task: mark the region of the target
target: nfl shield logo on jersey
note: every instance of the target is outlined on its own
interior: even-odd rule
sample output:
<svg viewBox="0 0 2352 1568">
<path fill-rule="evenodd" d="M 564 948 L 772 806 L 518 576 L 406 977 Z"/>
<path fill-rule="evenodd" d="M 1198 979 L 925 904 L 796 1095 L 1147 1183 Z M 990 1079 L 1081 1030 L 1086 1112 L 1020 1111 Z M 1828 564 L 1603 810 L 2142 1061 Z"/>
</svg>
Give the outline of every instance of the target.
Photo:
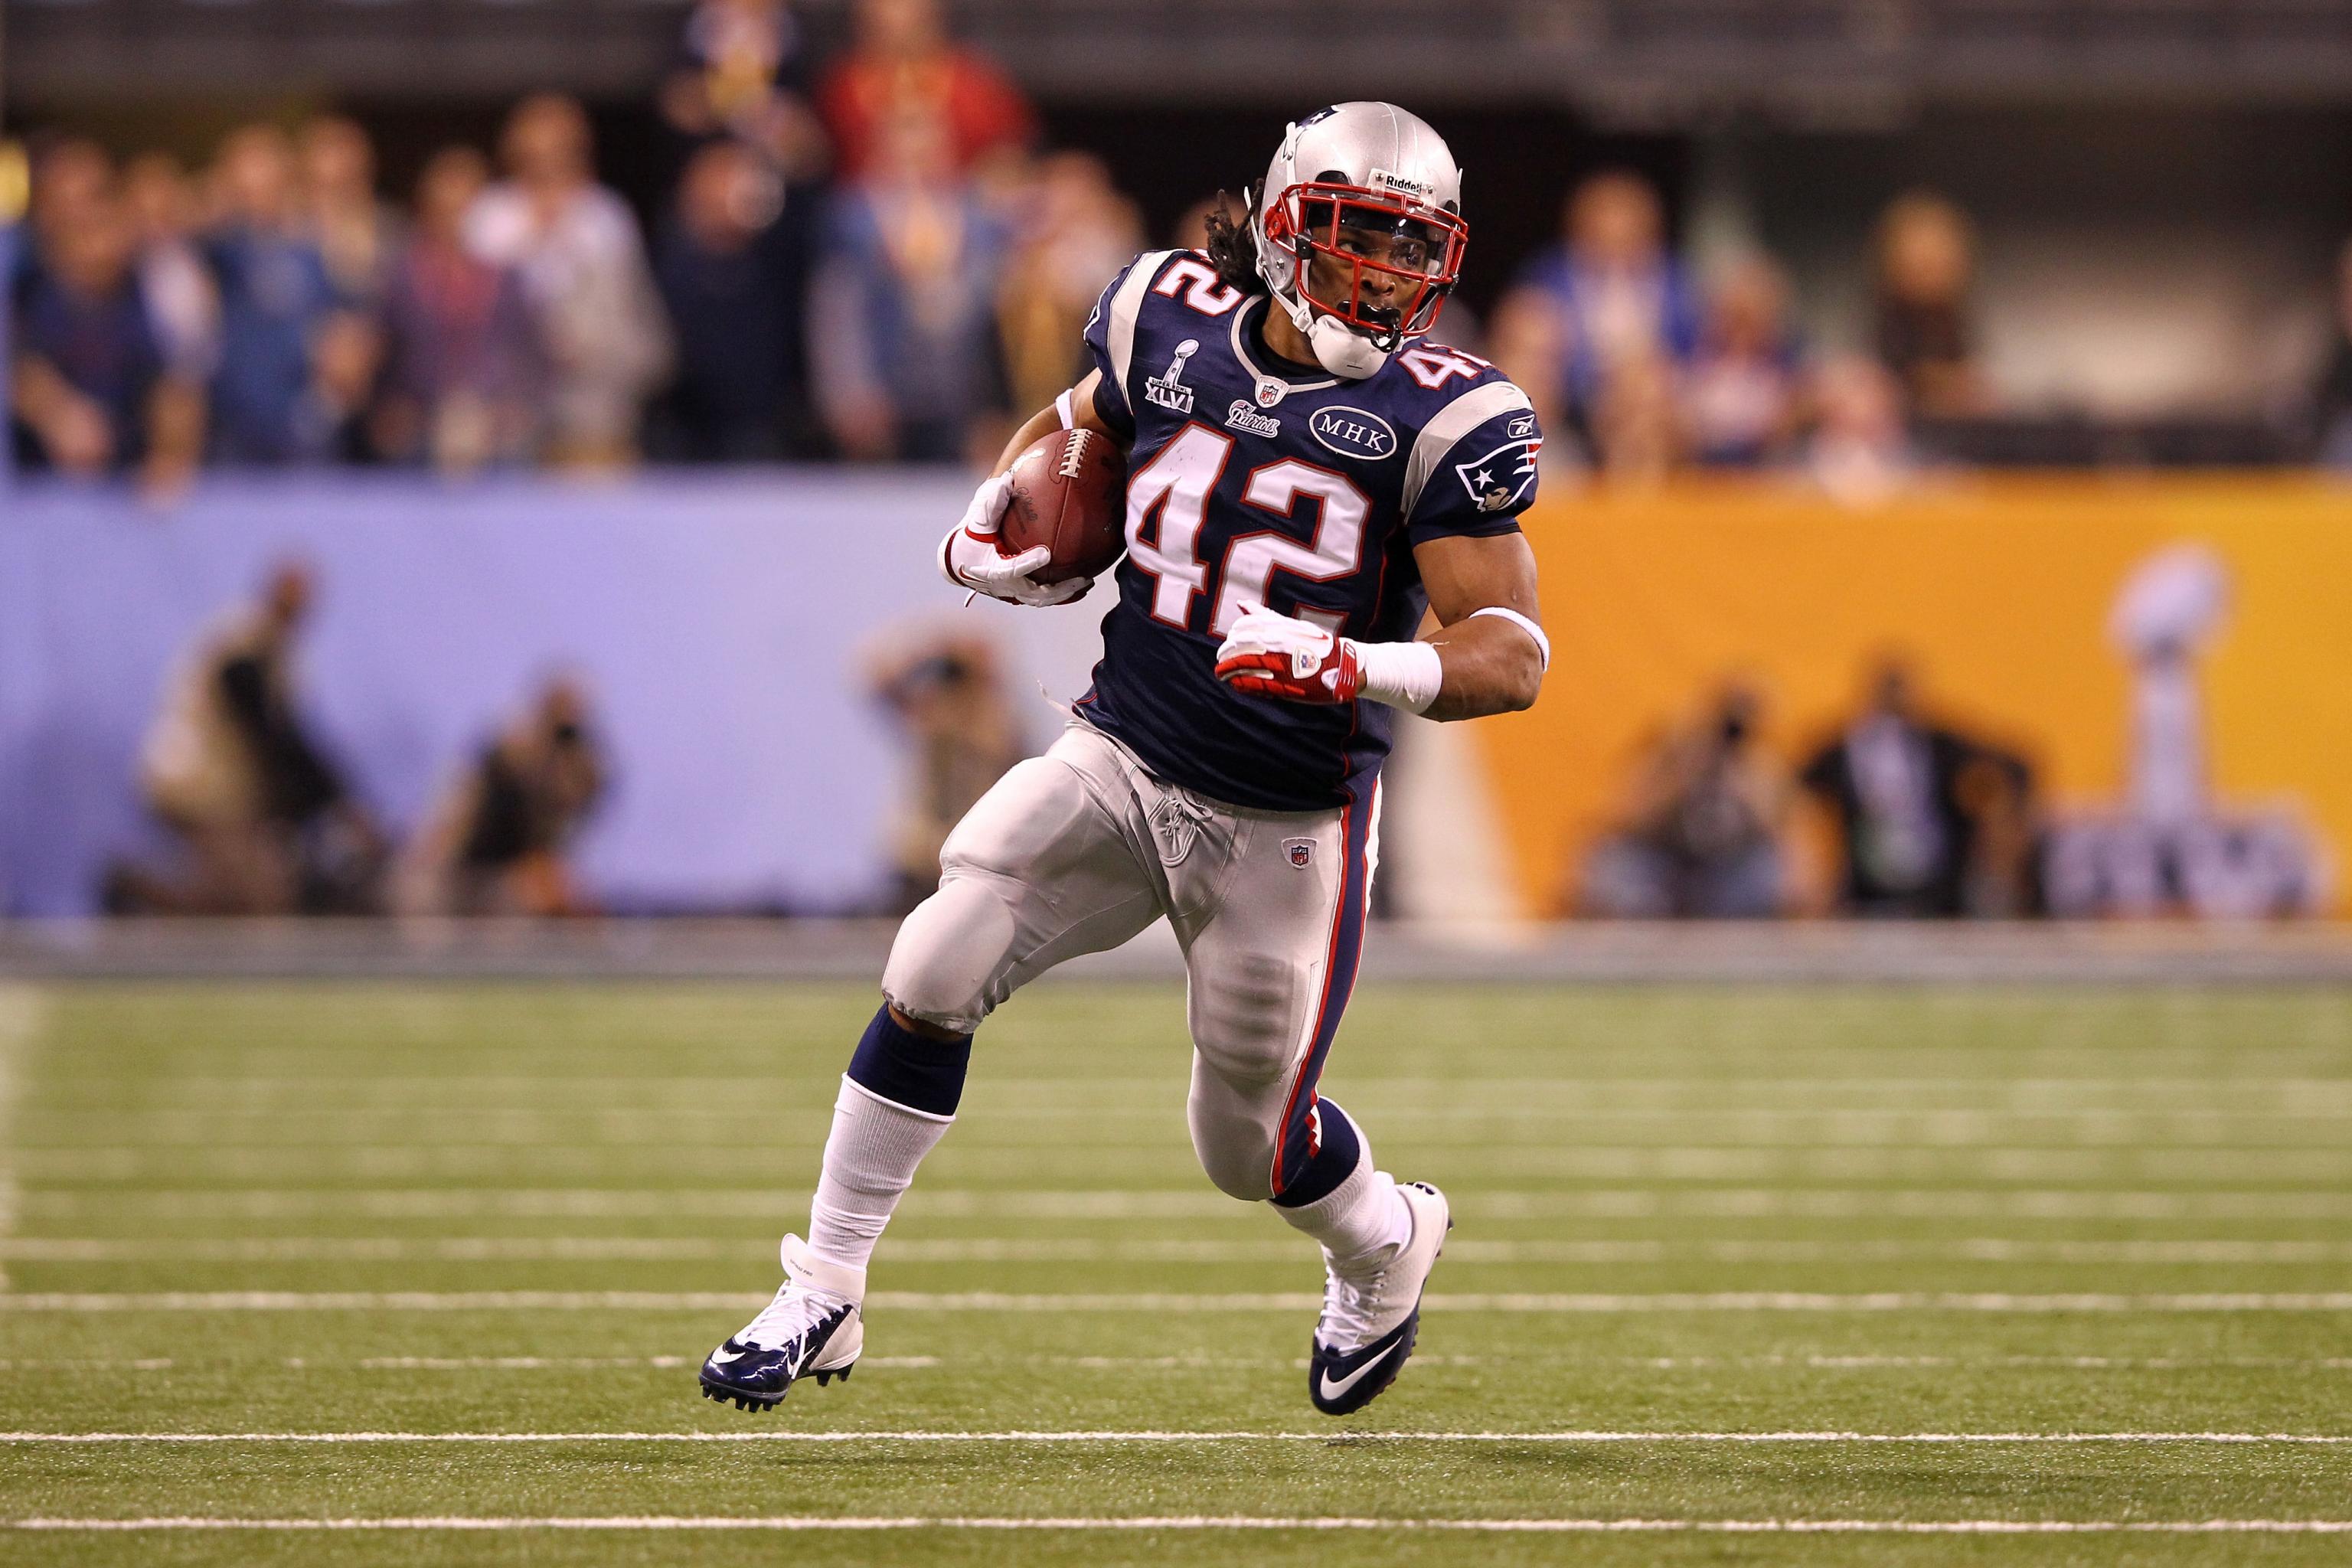
<svg viewBox="0 0 2352 1568">
<path fill-rule="evenodd" d="M 1314 839 L 1301 837 L 1286 840 L 1284 846 L 1288 861 L 1293 867 L 1303 868 L 1308 866 L 1312 860 L 1315 845 Z"/>
</svg>

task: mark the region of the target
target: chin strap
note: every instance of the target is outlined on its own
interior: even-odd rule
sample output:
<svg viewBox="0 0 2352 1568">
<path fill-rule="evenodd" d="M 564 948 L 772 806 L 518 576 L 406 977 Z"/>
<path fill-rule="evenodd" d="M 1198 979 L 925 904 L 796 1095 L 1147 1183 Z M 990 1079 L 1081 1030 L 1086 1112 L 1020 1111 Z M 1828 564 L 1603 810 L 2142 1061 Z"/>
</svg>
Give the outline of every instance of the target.
<svg viewBox="0 0 2352 1568">
<path fill-rule="evenodd" d="M 1307 330 L 1309 343 L 1322 366 L 1334 374 L 1353 380 L 1367 379 L 1382 370 L 1391 355 L 1334 317 L 1319 315 Z"/>
</svg>

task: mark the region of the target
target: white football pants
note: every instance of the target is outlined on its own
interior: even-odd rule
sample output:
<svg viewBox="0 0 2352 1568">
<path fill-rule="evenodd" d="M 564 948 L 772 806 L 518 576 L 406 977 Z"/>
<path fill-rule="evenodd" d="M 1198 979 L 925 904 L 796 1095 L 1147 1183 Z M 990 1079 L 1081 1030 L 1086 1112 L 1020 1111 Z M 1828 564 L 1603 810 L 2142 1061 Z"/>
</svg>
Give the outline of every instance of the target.
<svg viewBox="0 0 2352 1568">
<path fill-rule="evenodd" d="M 1235 1198 L 1261 1201 L 1284 1192 L 1319 1146 L 1315 1085 L 1354 984 L 1377 851 L 1378 788 L 1360 805 L 1316 813 L 1264 813 L 1215 803 L 1150 775 L 1130 752 L 1084 721 L 1075 721 L 1045 754 L 1018 763 L 975 805 L 944 842 L 940 888 L 901 925 L 884 976 L 884 995 L 904 1015 L 967 1034 L 1018 987 L 1067 958 L 1118 946 L 1164 915 L 1171 922 L 1188 963 L 1190 1028 L 1195 1047 L 1188 1117 L 1195 1150 L 1213 1183 Z"/>
</svg>

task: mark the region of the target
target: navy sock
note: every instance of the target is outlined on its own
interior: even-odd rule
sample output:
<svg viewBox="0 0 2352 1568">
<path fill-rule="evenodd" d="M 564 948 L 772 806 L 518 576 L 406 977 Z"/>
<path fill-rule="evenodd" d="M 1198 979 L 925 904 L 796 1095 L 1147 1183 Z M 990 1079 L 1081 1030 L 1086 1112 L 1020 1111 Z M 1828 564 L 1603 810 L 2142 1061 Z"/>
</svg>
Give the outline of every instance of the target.
<svg viewBox="0 0 2352 1568">
<path fill-rule="evenodd" d="M 940 1116 L 953 1116 L 959 1103 L 970 1060 L 971 1036 L 942 1041 L 920 1036 L 897 1024 L 887 1004 L 876 1015 L 859 1042 L 847 1070 L 847 1078 L 877 1097 L 909 1109 Z"/>
<path fill-rule="evenodd" d="M 1361 1140 L 1350 1119 L 1334 1101 L 1319 1098 L 1314 1110 L 1320 1128 L 1320 1147 L 1286 1187 L 1271 1200 L 1279 1207 L 1302 1207 L 1327 1196 L 1338 1188 L 1356 1168 L 1361 1159 Z"/>
</svg>

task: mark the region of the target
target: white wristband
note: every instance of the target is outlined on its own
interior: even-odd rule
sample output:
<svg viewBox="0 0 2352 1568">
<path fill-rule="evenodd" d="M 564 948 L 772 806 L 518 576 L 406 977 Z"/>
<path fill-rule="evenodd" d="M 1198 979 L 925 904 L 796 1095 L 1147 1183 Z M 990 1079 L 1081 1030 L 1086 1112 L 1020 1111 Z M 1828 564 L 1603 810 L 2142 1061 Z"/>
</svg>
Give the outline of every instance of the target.
<svg viewBox="0 0 2352 1568">
<path fill-rule="evenodd" d="M 1534 640 L 1538 652 L 1542 669 L 1548 672 L 1551 651 L 1548 637 L 1539 626 L 1527 616 L 1504 606 L 1489 606 L 1474 611 L 1468 618 L 1492 616 L 1504 619 L 1520 627 Z"/>
<path fill-rule="evenodd" d="M 1419 714 L 1424 711 L 1438 696 L 1443 679 L 1443 662 L 1436 646 L 1420 641 L 1367 643 L 1349 640 L 1364 679 L 1360 697 Z"/>
</svg>

